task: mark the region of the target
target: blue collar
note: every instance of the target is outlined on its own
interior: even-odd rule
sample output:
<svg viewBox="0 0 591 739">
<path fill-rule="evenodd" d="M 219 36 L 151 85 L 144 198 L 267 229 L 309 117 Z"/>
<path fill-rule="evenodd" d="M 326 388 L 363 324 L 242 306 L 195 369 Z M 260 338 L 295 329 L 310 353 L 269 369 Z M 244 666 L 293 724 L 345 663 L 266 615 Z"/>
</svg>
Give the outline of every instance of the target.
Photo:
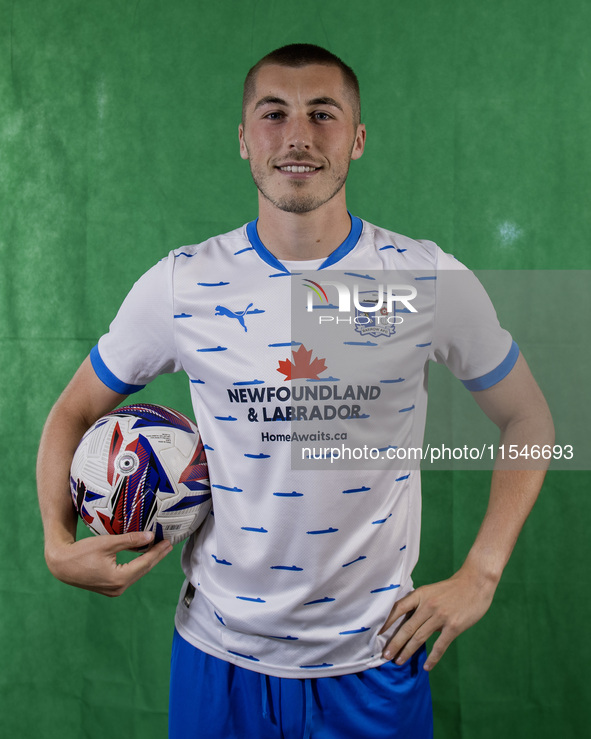
<svg viewBox="0 0 591 739">
<path fill-rule="evenodd" d="M 362 220 L 349 214 L 351 221 L 351 228 L 347 237 L 324 261 L 319 268 L 321 270 L 336 263 L 342 259 L 355 247 L 359 240 L 363 227 Z M 265 247 L 259 237 L 257 227 L 258 217 L 256 220 L 248 223 L 246 227 L 248 239 L 260 258 L 274 268 L 282 272 L 289 274 L 289 270 Z"/>
</svg>

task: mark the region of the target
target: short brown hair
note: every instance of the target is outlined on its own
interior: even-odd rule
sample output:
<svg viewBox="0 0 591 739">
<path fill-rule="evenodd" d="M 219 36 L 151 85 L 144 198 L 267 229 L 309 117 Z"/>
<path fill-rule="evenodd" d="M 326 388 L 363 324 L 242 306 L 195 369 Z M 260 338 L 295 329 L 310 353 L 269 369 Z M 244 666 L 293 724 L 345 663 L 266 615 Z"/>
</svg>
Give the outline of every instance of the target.
<svg viewBox="0 0 591 739">
<path fill-rule="evenodd" d="M 311 44 L 291 44 L 275 50 L 266 55 L 250 69 L 245 79 L 243 95 L 242 117 L 244 122 L 246 108 L 254 93 L 257 72 L 263 67 L 274 64 L 289 67 L 301 67 L 316 64 L 328 66 L 335 66 L 341 70 L 346 88 L 350 95 L 356 124 L 360 123 L 360 96 L 359 83 L 354 71 L 337 56 L 322 47 Z"/>
</svg>

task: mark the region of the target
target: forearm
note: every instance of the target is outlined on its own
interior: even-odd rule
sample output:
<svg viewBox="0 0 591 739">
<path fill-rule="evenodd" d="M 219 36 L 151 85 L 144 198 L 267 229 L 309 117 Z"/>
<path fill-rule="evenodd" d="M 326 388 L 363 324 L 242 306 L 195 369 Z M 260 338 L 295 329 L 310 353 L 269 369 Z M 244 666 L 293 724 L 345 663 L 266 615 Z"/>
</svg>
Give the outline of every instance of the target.
<svg viewBox="0 0 591 739">
<path fill-rule="evenodd" d="M 44 527 L 46 556 L 49 564 L 51 550 L 56 546 L 75 541 L 77 517 L 69 491 L 69 469 L 74 452 L 87 427 L 86 421 L 70 412 L 59 401 L 52 410 L 45 425 L 40 444 L 37 465 L 37 482 L 39 503 Z"/>
<path fill-rule="evenodd" d="M 548 464 L 545 460 L 498 460 L 492 475 L 490 494 L 487 510 L 478 534 L 462 568 L 463 571 L 469 571 L 496 586 L 513 550 L 520 532 L 540 492 Z M 509 426 L 501 435 L 501 444 L 518 444 L 520 449 L 525 444 L 552 445 L 554 441 L 554 431 L 550 414 L 545 412 L 535 417 Z"/>
<path fill-rule="evenodd" d="M 88 358 L 81 366 L 54 406 L 47 419 L 40 442 L 37 466 L 37 479 L 39 503 L 45 532 L 45 552 L 48 565 L 53 572 L 52 564 L 53 554 L 65 544 L 75 542 L 77 517 L 69 490 L 69 474 L 72 458 L 79 442 L 86 430 L 102 415 L 113 408 L 126 397 L 105 387 L 96 376 Z"/>
<path fill-rule="evenodd" d="M 520 532 L 539 494 L 549 462 L 540 455 L 538 459 L 518 456 L 514 459 L 499 453 L 492 476 L 488 507 L 476 539 L 461 570 L 462 574 L 470 572 L 478 579 L 496 586 L 512 552 Z M 501 383 L 487 390 L 473 393 L 473 397 L 487 415 L 500 429 L 500 448 L 530 449 L 537 446 L 540 450 L 554 443 L 554 426 L 548 406 L 524 359 L 520 355 L 512 372 Z"/>
</svg>

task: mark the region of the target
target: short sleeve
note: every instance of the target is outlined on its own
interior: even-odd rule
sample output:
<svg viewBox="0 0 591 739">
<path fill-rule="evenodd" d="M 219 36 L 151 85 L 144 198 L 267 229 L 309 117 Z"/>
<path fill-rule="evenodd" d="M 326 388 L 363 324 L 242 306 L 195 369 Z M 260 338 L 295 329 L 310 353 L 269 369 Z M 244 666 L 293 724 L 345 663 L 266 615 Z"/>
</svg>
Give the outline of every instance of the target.
<svg viewBox="0 0 591 739">
<path fill-rule="evenodd" d="M 473 273 L 453 257 L 438 250 L 436 301 L 431 359 L 447 366 L 458 379 L 471 391 L 483 390 L 496 384 L 512 370 L 520 351 L 508 331 L 501 327 L 495 310 L 489 297 L 482 285 Z"/>
<path fill-rule="evenodd" d="M 91 352 L 91 361 L 98 378 L 111 389 L 122 394 L 128 394 L 138 391 L 160 374 L 174 372 L 181 369 L 176 350 L 173 327 L 174 311 L 172 292 L 172 280 L 175 256 L 171 254 L 153 267 L 136 282 L 122 304 L 107 333 L 101 337 Z"/>
</svg>

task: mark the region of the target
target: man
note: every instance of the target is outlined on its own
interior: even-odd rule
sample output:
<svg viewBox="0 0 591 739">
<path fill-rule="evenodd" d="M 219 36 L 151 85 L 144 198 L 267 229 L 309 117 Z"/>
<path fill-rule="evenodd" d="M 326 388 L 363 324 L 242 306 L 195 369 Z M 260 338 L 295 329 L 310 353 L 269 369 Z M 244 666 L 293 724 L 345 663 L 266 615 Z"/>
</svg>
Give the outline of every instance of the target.
<svg viewBox="0 0 591 739">
<path fill-rule="evenodd" d="M 462 568 L 448 580 L 412 590 L 411 572 L 418 556 L 420 485 L 418 470 L 291 470 L 289 442 L 275 442 L 261 427 L 264 398 L 284 398 L 272 420 L 299 421 L 306 410 L 287 411 L 298 380 L 321 380 L 327 366 L 319 351 L 292 340 L 289 322 L 290 300 L 285 278 L 302 270 L 316 271 L 321 282 L 334 270 L 424 270 L 433 286 L 439 272 L 455 266 L 435 245 L 386 232 L 349 215 L 344 192 L 350 162 L 362 156 L 367 132 L 360 122 L 359 89 L 352 70 L 327 51 L 310 45 L 291 45 L 265 56 L 247 75 L 239 136 L 241 157 L 249 161 L 259 200 L 259 220 L 196 246 L 175 251 L 146 274 L 131 291 L 109 331 L 86 359 L 50 414 L 39 451 L 39 491 L 48 567 L 62 581 L 108 595 L 119 595 L 165 556 L 171 547 L 163 541 L 127 565 L 117 565 L 116 552 L 146 545 L 152 537 L 141 533 L 75 541 L 76 518 L 68 494 L 68 471 L 73 451 L 86 428 L 158 374 L 184 369 L 190 377 L 196 418 L 207 449 L 215 515 L 182 552 L 186 579 L 177 610 L 171 677 L 171 737 L 429 737 L 432 730 L 427 672 L 437 663 L 453 639 L 485 614 L 520 530 L 539 492 L 544 471 L 499 469 L 493 473 L 489 505 L 483 524 Z M 552 424 L 545 401 L 510 336 L 500 326 L 481 288 L 469 282 L 478 311 L 440 282 L 437 290 L 426 286 L 419 297 L 428 308 L 407 313 L 414 353 L 404 359 L 404 377 L 381 381 L 401 386 L 379 400 L 398 435 L 408 442 L 422 437 L 426 404 L 425 369 L 428 358 L 445 362 L 470 390 L 485 413 L 501 428 L 503 443 L 552 443 Z M 342 423 L 365 423 L 381 410 L 374 398 L 370 414 L 351 410 Z M 385 373 L 395 360 L 385 342 L 379 356 Z M 370 402 L 373 395 L 360 382 L 348 386 Z M 423 644 L 433 632 L 441 632 L 427 658 Z M 404 341 L 403 331 L 396 337 L 385 331 L 385 341 Z M 388 405 L 409 397 L 395 412 Z"/>
</svg>

